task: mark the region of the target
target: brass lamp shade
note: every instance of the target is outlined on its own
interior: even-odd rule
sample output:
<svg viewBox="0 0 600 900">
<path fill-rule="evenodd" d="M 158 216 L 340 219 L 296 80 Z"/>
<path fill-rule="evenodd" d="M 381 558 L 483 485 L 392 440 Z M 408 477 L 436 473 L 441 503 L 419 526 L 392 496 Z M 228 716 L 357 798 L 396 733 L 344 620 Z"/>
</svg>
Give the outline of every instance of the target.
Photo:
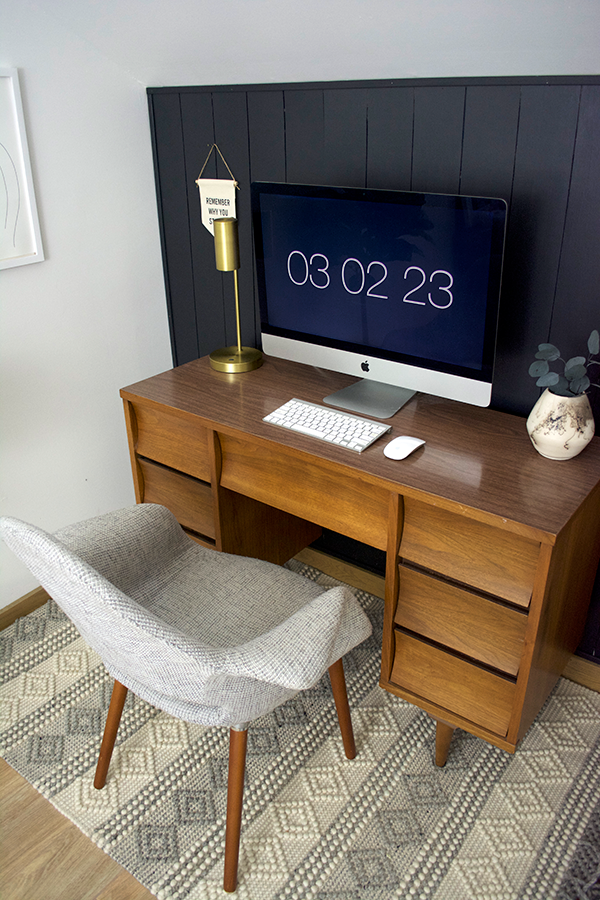
<svg viewBox="0 0 600 900">
<path fill-rule="evenodd" d="M 237 220 L 233 218 L 222 218 L 214 220 L 213 224 L 214 230 L 214 241 L 216 268 L 220 271 L 233 271 L 240 268 L 239 245 Z"/>
<path fill-rule="evenodd" d="M 237 346 L 227 347 L 214 351 L 210 355 L 210 363 L 212 368 L 218 371 L 235 374 L 253 370 L 262 365 L 262 353 L 254 348 L 242 347 L 241 340 L 238 282 L 237 270 L 240 266 L 238 231 L 237 219 L 232 218 L 222 218 L 213 220 L 216 269 L 220 271 L 233 271 L 234 280 L 237 341 Z"/>
</svg>

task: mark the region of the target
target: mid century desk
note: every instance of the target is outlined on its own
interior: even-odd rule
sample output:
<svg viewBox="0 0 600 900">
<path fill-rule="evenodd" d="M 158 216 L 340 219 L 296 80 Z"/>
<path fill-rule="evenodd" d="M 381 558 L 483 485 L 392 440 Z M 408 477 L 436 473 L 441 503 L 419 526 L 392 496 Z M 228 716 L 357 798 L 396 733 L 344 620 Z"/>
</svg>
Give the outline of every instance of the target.
<svg viewBox="0 0 600 900">
<path fill-rule="evenodd" d="M 419 394 L 391 420 L 393 431 L 359 454 L 263 423 L 261 418 L 293 396 L 314 402 L 353 381 L 345 376 L 270 358 L 256 371 L 233 376 L 212 370 L 206 357 L 122 389 L 137 500 L 166 504 L 193 538 L 218 550 L 256 556 L 282 564 L 318 537 L 322 526 L 387 552 L 381 686 L 427 711 L 436 721 L 436 763 L 444 764 L 453 731 L 457 726 L 513 753 L 580 641 L 600 552 L 600 439 L 596 438 L 576 459 L 560 462 L 545 460 L 532 447 L 522 418 Z M 390 461 L 381 452 L 387 440 L 402 433 L 424 438 L 427 444 L 404 461 Z"/>
</svg>

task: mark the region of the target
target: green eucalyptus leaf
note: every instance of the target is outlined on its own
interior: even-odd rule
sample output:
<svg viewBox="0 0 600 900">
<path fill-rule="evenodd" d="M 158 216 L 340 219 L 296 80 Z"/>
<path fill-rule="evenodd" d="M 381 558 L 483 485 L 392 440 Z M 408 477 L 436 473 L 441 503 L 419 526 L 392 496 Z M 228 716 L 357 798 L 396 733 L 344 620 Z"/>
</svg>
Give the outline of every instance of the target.
<svg viewBox="0 0 600 900">
<path fill-rule="evenodd" d="M 545 361 L 539 360 L 532 363 L 529 368 L 529 375 L 536 378 L 546 374 L 549 370 L 549 364 Z"/>
<path fill-rule="evenodd" d="M 557 382 L 551 388 L 552 393 L 562 396 L 570 397 L 572 394 L 569 383 L 564 376 L 560 375 L 561 376 L 557 376 Z"/>
<path fill-rule="evenodd" d="M 600 351 L 600 336 L 598 330 L 593 330 L 590 335 L 588 342 L 588 349 L 591 355 L 597 355 Z"/>
<path fill-rule="evenodd" d="M 552 387 L 559 384 L 560 380 L 560 376 L 554 372 L 549 372 L 543 375 L 537 379 L 536 385 L 542 387 Z M 566 385 L 567 384 L 566 379 L 562 378 Z"/>
<path fill-rule="evenodd" d="M 554 345 L 546 343 L 538 344 L 538 353 L 536 353 L 536 359 L 542 359 L 551 361 L 560 358 L 560 351 Z"/>
<path fill-rule="evenodd" d="M 586 376 L 587 369 L 584 363 L 586 361 L 581 357 L 571 359 L 565 366 L 564 375 L 569 382 L 575 379 L 580 379 Z"/>
<path fill-rule="evenodd" d="M 590 386 L 590 381 L 589 376 L 585 375 L 578 379 L 573 379 L 570 384 L 570 389 L 574 394 L 579 395 L 585 392 Z"/>
</svg>

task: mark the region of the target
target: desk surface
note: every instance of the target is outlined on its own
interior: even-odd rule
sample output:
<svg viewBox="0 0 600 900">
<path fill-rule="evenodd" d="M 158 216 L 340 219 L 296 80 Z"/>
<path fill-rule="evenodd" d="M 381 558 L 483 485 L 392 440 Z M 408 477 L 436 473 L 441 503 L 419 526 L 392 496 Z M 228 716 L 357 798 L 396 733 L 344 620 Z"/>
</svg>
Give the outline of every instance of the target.
<svg viewBox="0 0 600 900">
<path fill-rule="evenodd" d="M 406 496 L 427 494 L 435 504 L 448 509 L 459 507 L 461 514 L 524 534 L 550 544 L 570 520 L 585 497 L 596 489 L 600 496 L 600 438 L 595 438 L 579 456 L 569 461 L 551 461 L 540 456 L 529 441 L 524 418 L 421 394 L 417 395 L 389 421 L 393 430 L 360 454 L 266 424 L 261 418 L 292 397 L 322 404 L 323 397 L 353 382 L 354 378 L 269 357 L 260 369 L 234 376 L 212 370 L 206 357 L 189 363 L 123 389 L 122 397 L 138 396 L 217 426 L 225 434 L 238 434 L 242 430 L 247 440 L 286 447 L 293 453 L 318 458 L 322 466 L 342 467 L 363 481 L 384 485 Z M 381 452 L 386 442 L 403 433 L 426 439 L 426 445 L 405 460 L 392 462 Z"/>
</svg>

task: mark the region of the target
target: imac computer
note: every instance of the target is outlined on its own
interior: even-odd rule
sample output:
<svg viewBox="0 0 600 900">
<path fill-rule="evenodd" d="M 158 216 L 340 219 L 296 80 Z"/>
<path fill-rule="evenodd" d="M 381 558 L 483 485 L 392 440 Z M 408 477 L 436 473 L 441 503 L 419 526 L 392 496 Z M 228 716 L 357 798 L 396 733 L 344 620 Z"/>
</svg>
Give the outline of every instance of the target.
<svg viewBox="0 0 600 900">
<path fill-rule="evenodd" d="M 270 355 L 356 376 L 362 380 L 324 399 L 325 403 L 381 418 L 389 418 L 417 391 L 485 407 L 490 404 L 497 328 L 507 203 L 500 199 L 396 191 L 257 182 L 251 188 L 263 351 Z"/>
</svg>

